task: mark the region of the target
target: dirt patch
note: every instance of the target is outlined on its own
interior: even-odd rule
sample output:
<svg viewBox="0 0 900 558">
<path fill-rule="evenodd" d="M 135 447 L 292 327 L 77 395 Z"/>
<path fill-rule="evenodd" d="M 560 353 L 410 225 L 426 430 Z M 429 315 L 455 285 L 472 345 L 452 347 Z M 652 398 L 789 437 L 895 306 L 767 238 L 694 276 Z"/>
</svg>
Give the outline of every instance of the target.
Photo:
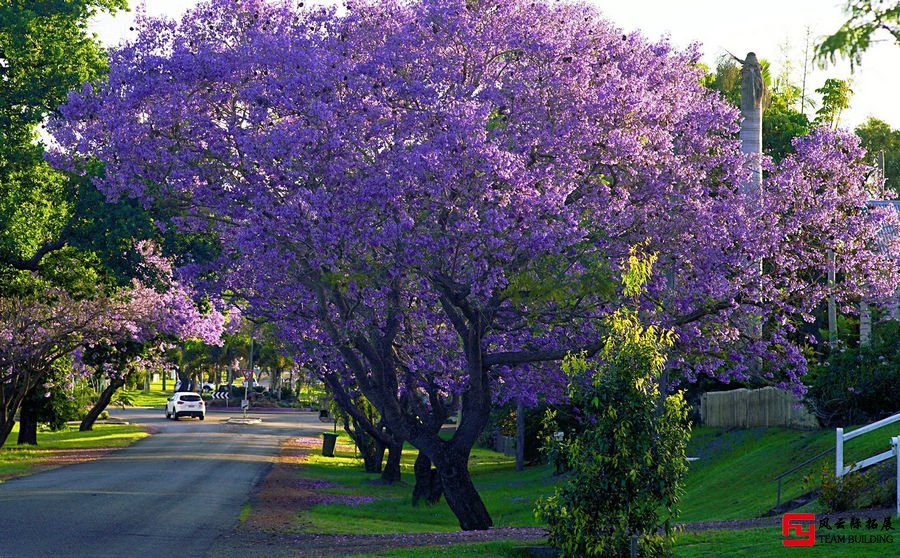
<svg viewBox="0 0 900 558">
<path fill-rule="evenodd" d="M 240 529 L 244 531 L 278 534 L 293 531 L 298 527 L 296 519 L 298 513 L 311 507 L 328 501 L 328 496 L 318 491 L 329 483 L 299 477 L 298 472 L 308 453 L 321 444 L 320 440 L 313 438 L 291 438 L 282 444 L 281 452 L 267 476 L 251 499 L 251 513 Z"/>
</svg>

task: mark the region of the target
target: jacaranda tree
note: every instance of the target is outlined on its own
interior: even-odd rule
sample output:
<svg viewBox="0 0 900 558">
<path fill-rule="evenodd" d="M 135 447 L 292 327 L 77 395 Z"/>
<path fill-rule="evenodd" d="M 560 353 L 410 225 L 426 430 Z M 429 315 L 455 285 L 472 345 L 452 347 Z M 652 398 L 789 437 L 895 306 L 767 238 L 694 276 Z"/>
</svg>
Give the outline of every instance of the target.
<svg viewBox="0 0 900 558">
<path fill-rule="evenodd" d="M 15 416 L 29 393 L 36 390 L 41 395 L 49 391 L 54 365 L 72 355 L 77 364 L 85 352 L 106 355 L 105 359 L 93 359 L 109 386 L 100 397 L 104 407 L 108 404 L 115 390 L 124 385 L 130 362 L 142 352 L 138 349 L 175 339 L 200 339 L 208 343 L 219 343 L 225 319 L 215 307 L 201 313 L 193 299 L 193 292 L 174 280 L 164 260 L 150 250 L 140 249 L 146 265 L 161 269 L 161 275 L 168 280 L 165 290 L 150 287 L 135 279 L 131 287 L 78 300 L 64 289 L 47 287 L 28 297 L 0 297 L 0 444 L 5 441 L 15 424 Z M 19 432 L 29 431 L 23 439 L 36 444 L 36 414 L 23 412 Z M 96 406 L 84 428 L 88 430 L 103 408 Z M 82 373 L 91 373 L 95 371 L 76 366 Z"/>
<path fill-rule="evenodd" d="M 449 505 L 465 529 L 486 529 L 492 522 L 467 473 L 467 459 L 497 397 L 528 401 L 561 394 L 565 385 L 557 362 L 570 351 L 596 352 L 602 346 L 603 319 L 618 307 L 617 268 L 636 244 L 658 255 L 659 272 L 649 283 L 640 308 L 642 322 L 672 328 L 678 337 L 669 375 L 690 379 L 702 373 L 725 377 L 757 375 L 794 386 L 806 368 L 794 327 L 829 293 L 846 303 L 864 291 L 876 297 L 897 285 L 897 266 L 871 246 L 883 216 L 865 212 L 862 155 L 851 136 L 825 130 L 799 142 L 796 153 L 770 169 L 763 193 L 741 191 L 748 169 L 736 140 L 737 111 L 702 85 L 697 49 L 681 51 L 614 28 L 589 7 L 559 2 L 512 0 L 442 0 L 354 2 L 341 10 L 268 4 L 260 0 L 212 0 L 187 13 L 182 20 L 140 19 L 137 38 L 111 53 L 109 81 L 73 94 L 52 129 L 58 143 L 55 164 L 76 172 L 99 161 L 106 173 L 96 184 L 110 199 L 137 198 L 149 207 L 180 212 L 174 223 L 189 232 L 215 233 L 223 248 L 215 265 L 190 268 L 205 285 L 246 299 L 246 313 L 275 322 L 282 340 L 312 362 L 344 377 L 373 404 L 392 433 L 416 446 L 436 466 Z M 829 248 L 835 250 L 843 282 L 830 293 L 820 281 Z M 440 439 L 435 424 L 458 404 L 463 416 L 451 440 Z"/>
</svg>

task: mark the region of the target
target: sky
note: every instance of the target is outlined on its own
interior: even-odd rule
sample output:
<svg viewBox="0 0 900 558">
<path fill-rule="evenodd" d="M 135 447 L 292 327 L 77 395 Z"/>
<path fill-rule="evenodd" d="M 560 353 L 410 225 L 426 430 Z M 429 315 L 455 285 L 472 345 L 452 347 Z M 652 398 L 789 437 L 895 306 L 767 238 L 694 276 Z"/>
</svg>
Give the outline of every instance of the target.
<svg viewBox="0 0 900 558">
<path fill-rule="evenodd" d="M 776 76 L 786 64 L 793 69 L 792 80 L 801 83 L 807 28 L 812 44 L 836 30 L 846 18 L 842 11 L 845 0 L 753 0 L 740 2 L 732 0 L 586 0 L 598 7 L 607 19 L 627 31 L 638 31 L 653 40 L 668 36 L 675 47 L 684 47 L 695 42 L 700 43 L 704 62 L 714 68 L 717 57 L 729 51 L 741 57 L 751 50 L 771 64 Z M 872 115 L 900 130 L 900 45 L 887 39 L 874 45 L 863 55 L 862 64 L 852 75 L 848 63 L 843 63 L 823 69 L 813 66 L 807 74 L 807 91 L 814 91 L 829 77 L 851 79 L 851 87 L 854 93 L 849 110 L 842 116 L 841 126 L 854 128 Z M 134 33 L 128 31 L 133 21 L 133 13 L 123 12 L 114 16 L 100 15 L 91 23 L 91 28 L 106 45 L 113 46 Z M 195 0 L 151 0 L 144 7 L 150 15 L 164 15 L 176 18 L 199 1 Z M 140 2 L 131 0 L 131 6 L 138 7 Z"/>
</svg>

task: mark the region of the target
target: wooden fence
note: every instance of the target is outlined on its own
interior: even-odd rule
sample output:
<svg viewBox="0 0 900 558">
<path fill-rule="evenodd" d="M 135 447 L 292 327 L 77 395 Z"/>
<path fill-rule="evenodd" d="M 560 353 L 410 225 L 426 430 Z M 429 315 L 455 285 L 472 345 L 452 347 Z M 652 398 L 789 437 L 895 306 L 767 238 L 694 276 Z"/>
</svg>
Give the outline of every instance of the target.
<svg viewBox="0 0 900 558">
<path fill-rule="evenodd" d="M 760 389 L 750 390 L 742 388 L 730 391 L 704 393 L 701 398 L 700 414 L 703 425 L 728 428 L 742 428 L 776 426 L 799 429 L 813 429 L 819 427 L 818 420 L 805 406 L 789 393 L 773 387 L 766 387 Z"/>
</svg>

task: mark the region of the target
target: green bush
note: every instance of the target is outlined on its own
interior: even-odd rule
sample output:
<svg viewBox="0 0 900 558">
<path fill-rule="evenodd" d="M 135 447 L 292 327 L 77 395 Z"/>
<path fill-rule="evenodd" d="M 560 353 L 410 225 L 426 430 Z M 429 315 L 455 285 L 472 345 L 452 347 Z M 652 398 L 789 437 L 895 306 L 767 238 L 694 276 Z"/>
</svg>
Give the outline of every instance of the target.
<svg viewBox="0 0 900 558">
<path fill-rule="evenodd" d="M 78 420 L 84 415 L 83 410 L 75 399 L 72 398 L 68 390 L 61 386 L 54 386 L 49 391 L 49 397 L 46 397 L 41 403 L 38 414 L 38 421 L 46 424 L 51 431 L 58 431 L 65 428 L 67 421 Z"/>
<path fill-rule="evenodd" d="M 811 384 L 808 397 L 814 412 L 820 417 L 826 426 L 843 426 L 868 422 L 896 413 L 900 408 L 900 323 L 891 321 L 876 324 L 871 344 L 866 347 L 845 347 L 834 351 L 824 363 L 813 368 L 807 381 Z"/>
<path fill-rule="evenodd" d="M 833 470 L 827 466 L 823 466 L 821 472 L 820 501 L 828 512 L 842 512 L 860 507 L 863 494 L 871 490 L 874 486 L 872 479 L 868 474 L 860 472 L 854 472 L 844 475 L 840 478 L 836 477 Z"/>
<path fill-rule="evenodd" d="M 567 557 L 609 557 L 628 556 L 632 537 L 637 537 L 641 557 L 669 556 L 671 551 L 671 521 L 677 516 L 677 506 L 686 468 L 686 447 L 690 434 L 685 403 L 681 393 L 661 397 L 656 383 L 665 363 L 664 351 L 672 344 L 673 333 L 639 325 L 635 312 L 622 310 L 608 321 L 610 333 L 598 361 L 588 361 L 582 356 L 569 356 L 562 366 L 569 377 L 569 398 L 582 417 L 582 430 L 565 443 L 566 462 L 571 468 L 567 481 L 552 496 L 538 501 L 536 513 L 548 523 L 549 542 Z M 657 533 L 661 523 L 665 526 L 664 534 Z"/>
<path fill-rule="evenodd" d="M 123 409 L 127 406 L 134 406 L 137 397 L 136 393 L 129 391 L 123 388 L 117 391 L 113 399 L 113 404 L 118 406 Z"/>
</svg>

